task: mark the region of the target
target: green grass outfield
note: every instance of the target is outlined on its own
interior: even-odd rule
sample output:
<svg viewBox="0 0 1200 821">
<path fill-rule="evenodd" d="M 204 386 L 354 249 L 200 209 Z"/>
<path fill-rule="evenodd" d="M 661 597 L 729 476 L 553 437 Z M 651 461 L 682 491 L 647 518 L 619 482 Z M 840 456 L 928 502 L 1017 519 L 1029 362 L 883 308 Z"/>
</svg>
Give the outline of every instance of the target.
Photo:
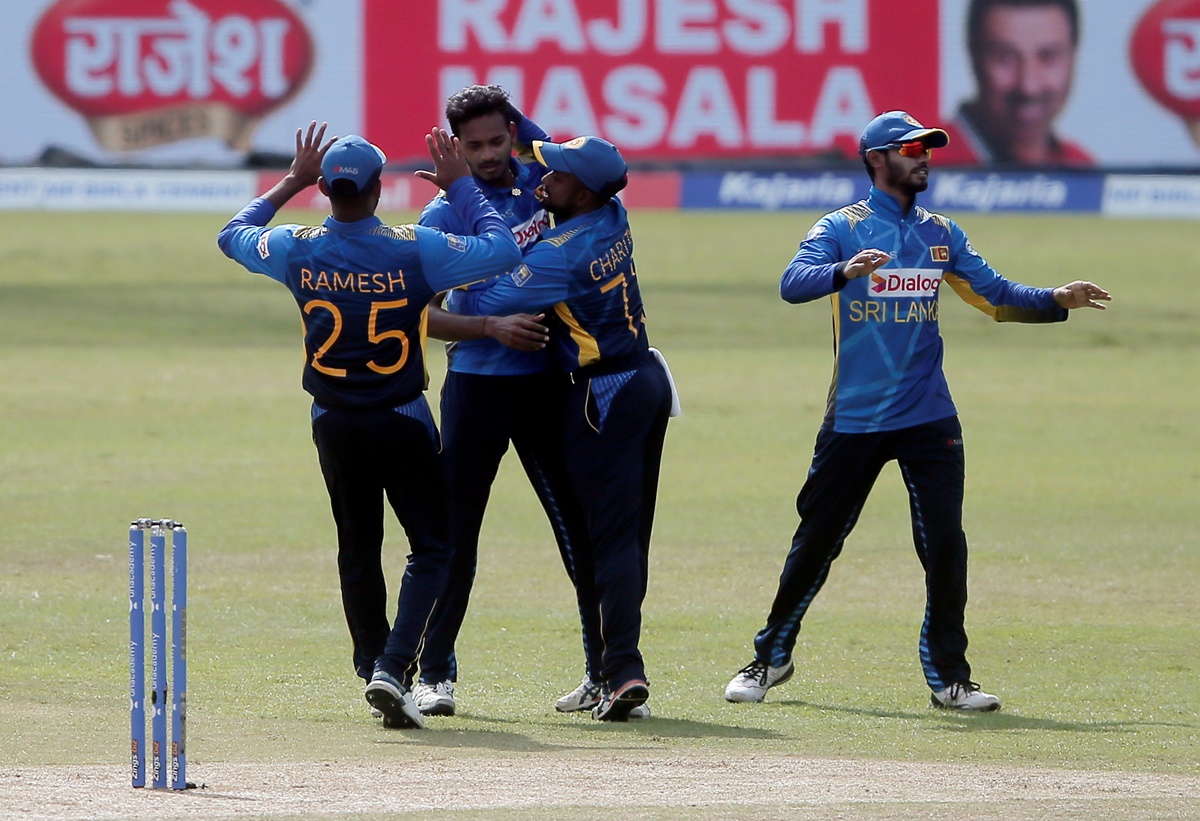
<svg viewBox="0 0 1200 821">
<path fill-rule="evenodd" d="M 978 249 L 1010 279 L 1045 286 L 1092 278 L 1115 295 L 1109 311 L 1078 311 L 1062 326 L 997 325 L 944 290 L 941 321 L 949 379 L 964 424 L 968 463 L 966 528 L 971 548 L 970 655 L 978 682 L 1005 699 L 1002 713 L 967 717 L 930 712 L 916 652 L 924 592 L 898 470 L 888 467 L 804 626 L 794 679 L 759 706 L 725 704 L 723 685 L 751 657 L 750 640 L 764 618 L 796 520 L 794 506 L 823 409 L 832 365 L 828 304 L 789 306 L 778 298 L 778 277 L 816 214 L 633 213 L 632 222 L 651 339 L 669 358 L 685 407 L 667 435 L 642 644 L 652 682 L 653 721 L 613 727 L 552 711 L 552 700 L 578 683 L 583 665 L 573 600 L 542 514 L 513 457 L 505 461 L 485 524 L 477 586 L 460 645 L 459 717 L 430 720 L 431 732 L 386 735 L 371 722 L 352 668 L 336 583 L 333 524 L 308 429 L 308 400 L 300 387 L 300 321 L 287 291 L 223 258 L 214 242 L 221 215 L 4 213 L 0 252 L 0 696 L 0 765 L 124 765 L 128 751 L 126 530 L 132 517 L 161 516 L 184 520 L 191 538 L 189 653 L 190 775 L 203 781 L 206 763 L 335 761 L 352 765 L 414 755 L 575 754 L 609 748 L 690 756 L 800 755 L 1195 775 L 1200 754 L 1200 334 L 1195 295 L 1200 252 L 1195 223 L 957 215 Z M 398 581 L 406 545 L 389 513 L 387 568 Z M 433 404 L 446 362 L 438 344 L 430 344 Z"/>
</svg>

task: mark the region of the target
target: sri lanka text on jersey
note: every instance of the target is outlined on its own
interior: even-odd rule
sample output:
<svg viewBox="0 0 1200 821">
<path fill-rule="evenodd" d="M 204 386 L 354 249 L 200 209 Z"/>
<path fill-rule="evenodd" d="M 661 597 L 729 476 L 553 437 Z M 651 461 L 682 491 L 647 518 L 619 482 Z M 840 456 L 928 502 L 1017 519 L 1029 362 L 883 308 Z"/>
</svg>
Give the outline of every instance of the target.
<svg viewBox="0 0 1200 821">
<path fill-rule="evenodd" d="M 852 300 L 848 303 L 848 320 L 852 322 L 889 322 L 899 323 L 937 321 L 939 304 L 935 301 L 912 300 L 908 301 Z"/>
</svg>

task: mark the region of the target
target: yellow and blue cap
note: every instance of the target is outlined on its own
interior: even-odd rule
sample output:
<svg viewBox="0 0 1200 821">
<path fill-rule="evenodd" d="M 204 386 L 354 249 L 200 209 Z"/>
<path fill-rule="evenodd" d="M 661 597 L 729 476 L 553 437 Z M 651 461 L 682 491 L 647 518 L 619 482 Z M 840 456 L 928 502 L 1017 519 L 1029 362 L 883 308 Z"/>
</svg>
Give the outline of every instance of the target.
<svg viewBox="0 0 1200 821">
<path fill-rule="evenodd" d="M 606 140 L 592 136 L 581 136 L 561 144 L 534 140 L 532 147 L 536 161 L 553 171 L 573 174 L 588 189 L 603 196 L 612 196 L 624 188 L 628 183 L 627 165 L 617 148 Z"/>
<path fill-rule="evenodd" d="M 870 150 L 885 150 L 890 147 L 906 142 L 921 141 L 929 148 L 942 148 L 949 144 L 949 136 L 944 130 L 937 128 L 927 128 L 905 111 L 893 110 L 878 115 L 864 129 L 859 142 L 859 153 L 863 158 Z"/>
</svg>

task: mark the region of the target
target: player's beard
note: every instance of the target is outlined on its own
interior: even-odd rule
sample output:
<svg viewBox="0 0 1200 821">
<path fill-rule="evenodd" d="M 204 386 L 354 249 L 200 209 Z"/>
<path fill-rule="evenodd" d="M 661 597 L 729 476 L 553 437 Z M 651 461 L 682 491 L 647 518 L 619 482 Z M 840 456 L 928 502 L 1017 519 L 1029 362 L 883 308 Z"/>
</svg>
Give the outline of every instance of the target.
<svg viewBox="0 0 1200 821">
<path fill-rule="evenodd" d="M 885 157 L 887 180 L 889 186 L 906 194 L 914 196 L 919 193 L 924 192 L 928 187 L 928 163 L 922 163 L 908 168 L 903 161 L 895 160 L 889 152 Z M 926 173 L 918 173 L 922 170 Z"/>
</svg>

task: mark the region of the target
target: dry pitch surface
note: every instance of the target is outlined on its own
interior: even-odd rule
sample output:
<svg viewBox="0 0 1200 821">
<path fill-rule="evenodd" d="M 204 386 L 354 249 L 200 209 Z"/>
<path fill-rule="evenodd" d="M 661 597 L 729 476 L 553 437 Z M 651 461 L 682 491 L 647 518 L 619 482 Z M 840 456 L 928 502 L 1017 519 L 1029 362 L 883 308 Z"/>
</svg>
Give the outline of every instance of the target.
<svg viewBox="0 0 1200 821">
<path fill-rule="evenodd" d="M 696 756 L 631 755 L 585 752 L 572 755 L 524 754 L 499 757 L 429 756 L 379 765 L 322 762 L 279 765 L 191 764 L 188 777 L 201 786 L 185 793 L 132 789 L 123 770 L 109 766 L 51 767 L 0 767 L 0 819 L 42 819 L 306 818 L 427 816 L 440 810 L 461 818 L 604 818 L 906 819 L 1119 819 L 1132 821 L 1200 818 L 1200 776 L 1034 769 L 1012 767 L 890 761 L 815 759 L 798 756 L 756 756 L 741 760 Z"/>
</svg>

